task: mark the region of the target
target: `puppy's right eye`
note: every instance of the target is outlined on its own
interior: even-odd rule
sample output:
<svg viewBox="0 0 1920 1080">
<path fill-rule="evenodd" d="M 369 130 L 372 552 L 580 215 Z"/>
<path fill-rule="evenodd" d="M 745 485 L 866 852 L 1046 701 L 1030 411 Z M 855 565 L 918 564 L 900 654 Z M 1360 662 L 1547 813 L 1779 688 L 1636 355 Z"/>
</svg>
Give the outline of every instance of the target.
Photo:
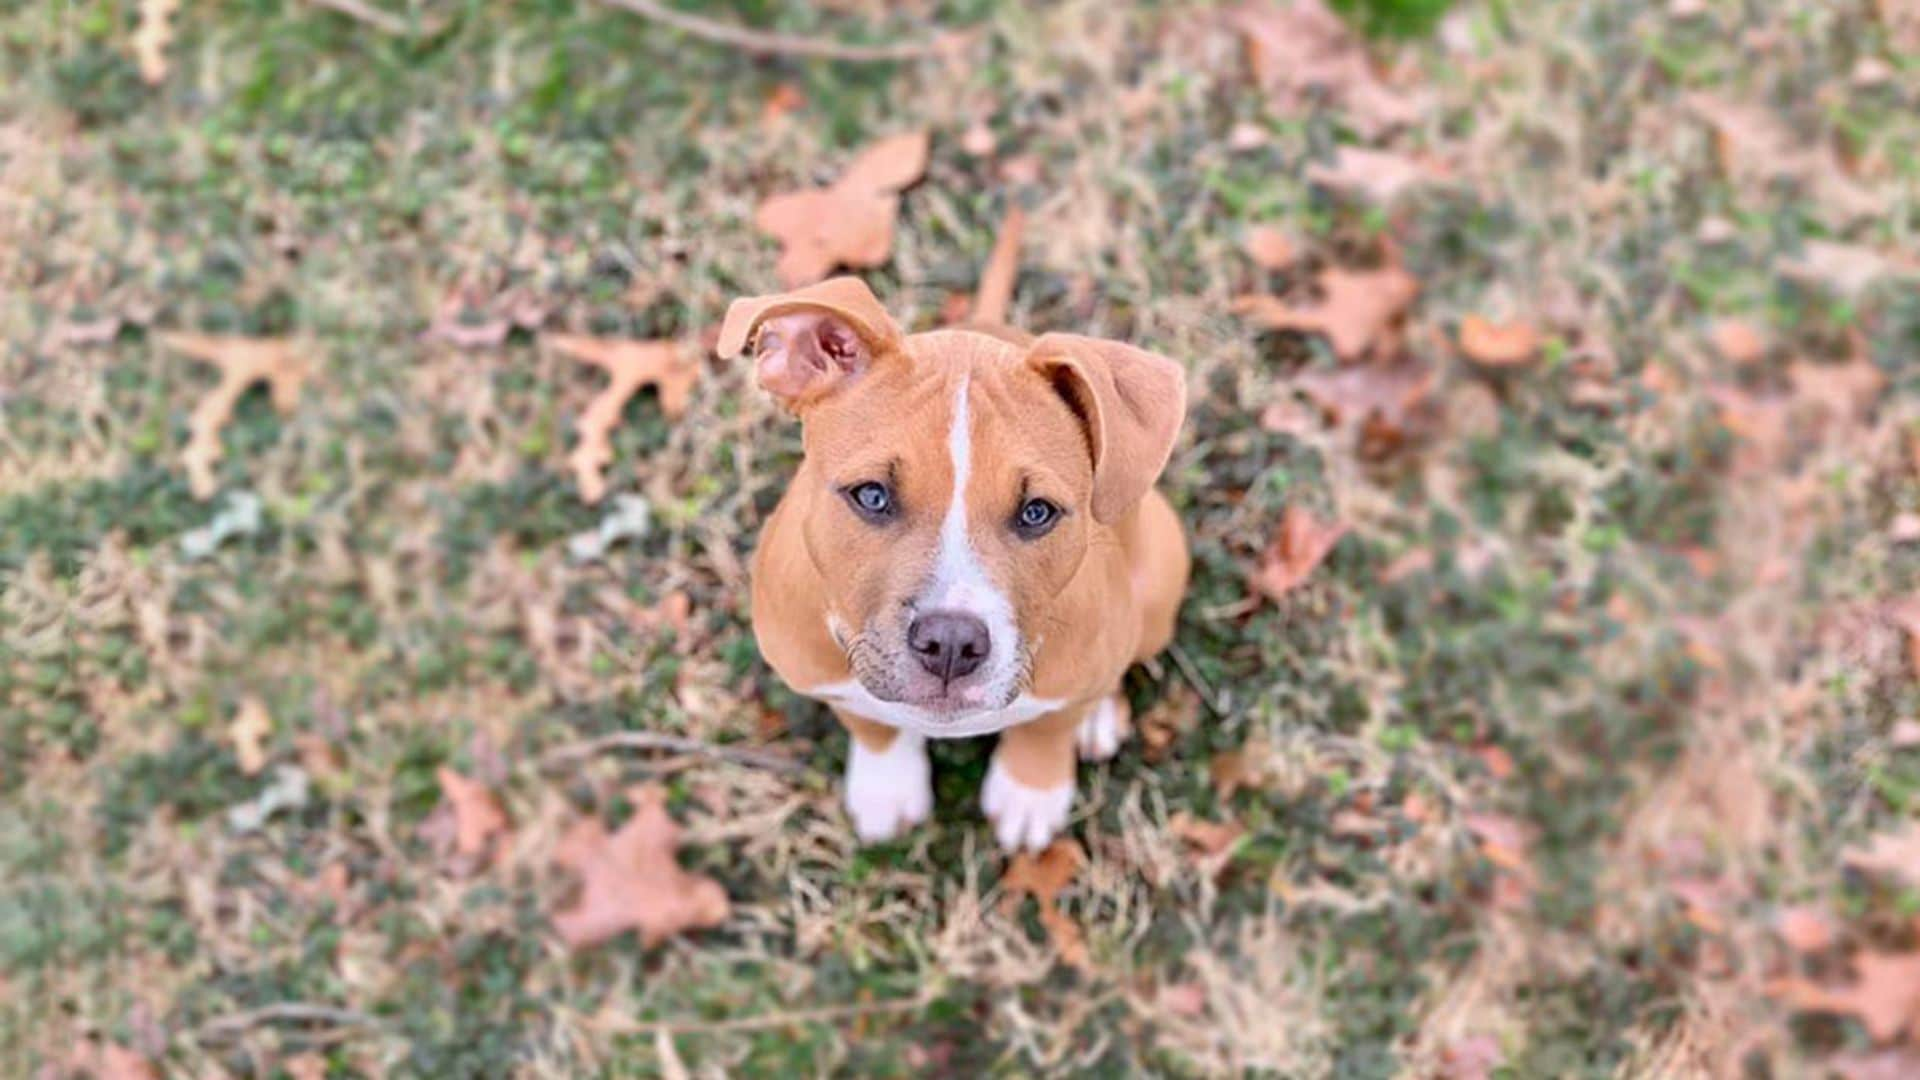
<svg viewBox="0 0 1920 1080">
<path fill-rule="evenodd" d="M 892 492 L 886 485 L 875 482 L 864 482 L 850 487 L 844 492 L 855 510 L 862 516 L 872 521 L 881 521 L 891 517 L 895 509 Z"/>
</svg>

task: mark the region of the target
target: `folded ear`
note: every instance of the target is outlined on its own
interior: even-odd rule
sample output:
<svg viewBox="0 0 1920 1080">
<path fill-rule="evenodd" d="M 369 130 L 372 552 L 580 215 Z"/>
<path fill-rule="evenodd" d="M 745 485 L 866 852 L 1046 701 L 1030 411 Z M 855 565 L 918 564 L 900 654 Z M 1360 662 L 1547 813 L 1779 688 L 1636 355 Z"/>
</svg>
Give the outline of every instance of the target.
<svg viewBox="0 0 1920 1080">
<path fill-rule="evenodd" d="M 1123 515 L 1151 488 L 1167 462 L 1185 413 L 1185 374 L 1178 364 L 1168 359 L 1125 344 L 1067 334 L 1046 333 L 1031 345 L 1028 362 L 1049 379 L 1081 419 L 1088 432 L 1094 468 L 1092 509 L 1095 520 L 1109 524 Z"/>
<path fill-rule="evenodd" d="M 725 316 L 716 348 L 721 357 L 732 357 L 754 338 L 758 382 L 794 412 L 863 373 L 879 357 L 900 351 L 903 335 L 862 279 L 846 275 L 791 292 L 734 300 Z"/>
</svg>

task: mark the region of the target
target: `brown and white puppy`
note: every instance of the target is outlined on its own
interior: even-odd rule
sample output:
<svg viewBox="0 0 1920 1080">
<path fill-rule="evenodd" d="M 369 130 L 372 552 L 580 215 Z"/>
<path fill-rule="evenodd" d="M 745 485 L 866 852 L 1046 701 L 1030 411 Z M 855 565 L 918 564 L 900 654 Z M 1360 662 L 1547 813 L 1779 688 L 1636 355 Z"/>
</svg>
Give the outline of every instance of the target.
<svg viewBox="0 0 1920 1080">
<path fill-rule="evenodd" d="M 762 532 L 753 565 L 753 625 L 763 656 L 790 687 L 829 704 L 853 736 L 844 796 L 858 837 L 881 841 L 926 818 L 933 802 L 925 740 L 1000 734 L 981 799 L 1003 848 L 1041 849 L 1066 825 L 1072 800 L 1076 752 L 1090 760 L 1111 757 L 1128 727 L 1121 675 L 1168 644 L 1189 572 L 1189 555 L 1176 513 L 1153 486 L 1168 458 L 1184 414 L 1184 375 L 1174 362 L 1121 343 L 1064 334 L 1029 335 L 994 325 L 904 335 L 862 281 L 847 276 L 789 293 L 736 300 L 726 315 L 718 346 L 723 357 L 738 353 L 755 334 L 758 382 L 803 421 L 804 461 Z"/>
</svg>

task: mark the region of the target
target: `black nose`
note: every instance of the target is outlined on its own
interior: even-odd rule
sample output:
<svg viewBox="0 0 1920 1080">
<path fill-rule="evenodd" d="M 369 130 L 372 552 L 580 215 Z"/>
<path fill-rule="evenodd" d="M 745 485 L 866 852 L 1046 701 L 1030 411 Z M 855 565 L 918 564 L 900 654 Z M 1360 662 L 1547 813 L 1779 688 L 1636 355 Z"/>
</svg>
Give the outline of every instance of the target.
<svg viewBox="0 0 1920 1080">
<path fill-rule="evenodd" d="M 971 615 L 951 612 L 930 612 L 914 619 L 907 630 L 908 645 L 925 670 L 949 683 L 978 669 L 990 653 L 990 640 L 987 628 L 981 620 Z"/>
</svg>

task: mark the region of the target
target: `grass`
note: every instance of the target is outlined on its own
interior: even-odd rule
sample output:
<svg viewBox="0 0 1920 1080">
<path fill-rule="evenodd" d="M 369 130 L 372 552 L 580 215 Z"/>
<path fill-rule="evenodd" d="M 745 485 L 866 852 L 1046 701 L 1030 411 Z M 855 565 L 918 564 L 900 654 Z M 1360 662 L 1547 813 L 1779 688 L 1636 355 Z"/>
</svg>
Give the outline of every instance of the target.
<svg viewBox="0 0 1920 1080">
<path fill-rule="evenodd" d="M 809 7 L 741 1 L 714 15 L 796 34 L 880 42 L 972 27 L 966 62 L 865 65 L 746 59 L 593 3 L 393 4 L 420 32 L 391 36 L 314 3 L 221 0 L 182 13 L 166 80 L 149 87 L 130 56 L 133 3 L 26 5 L 0 15 L 0 319 L 0 1072 L 33 1075 L 88 1039 L 125 1045 L 183 1075 L 471 1075 L 1125 1072 L 1429 1076 L 1490 1046 L 1503 1076 L 1679 1075 L 1742 1065 L 1788 1076 L 1871 1041 L 1852 1019 L 1783 1014 L 1763 983 L 1795 964 L 1768 929 L 1784 905 L 1818 903 L 1857 941 L 1899 946 L 1920 896 L 1842 872 L 1835 853 L 1915 815 L 1920 753 L 1890 735 L 1920 700 L 1882 600 L 1914 591 L 1920 559 L 1889 527 L 1920 504 L 1912 461 L 1920 305 L 1898 280 L 1849 296 L 1779 269 L 1812 239 L 1913 250 L 1919 86 L 1889 29 L 1849 6 L 1549 2 L 1465 7 L 1461 33 L 1378 46 L 1418 65 L 1423 114 L 1393 145 L 1447 157 L 1452 177 L 1383 212 L 1331 196 L 1301 176 L 1352 135 L 1326 107 L 1272 108 L 1251 84 L 1234 32 L 1207 6 L 960 2 Z M 1126 337 L 1187 364 L 1194 406 L 1165 483 L 1193 538 L 1196 574 L 1171 657 L 1128 678 L 1134 705 L 1168 734 L 1151 762 L 1136 740 L 1111 767 L 1084 768 L 1074 831 L 1092 858 L 1060 903 L 1089 939 L 1088 971 L 1057 964 L 1031 906 L 1000 903 L 1001 858 L 974 807 L 987 744 L 936 745 L 936 822 L 889 846 L 856 848 L 836 802 L 846 743 L 825 712 L 776 683 L 753 649 L 742 574 L 758 527 L 799 456 L 799 435 L 733 363 L 708 360 L 688 417 L 669 422 L 649 392 L 628 405 L 610 483 L 652 503 L 655 527 L 590 565 L 568 561 L 565 542 L 604 517 L 576 499 L 564 459 L 597 377 L 516 328 L 499 348 L 464 352 L 419 337 L 449 292 L 528 290 L 552 329 L 697 341 L 733 296 L 769 290 L 775 253 L 750 220 L 761 196 L 828 177 L 869 138 L 923 124 L 935 133 L 930 175 L 907 193 L 892 262 L 867 275 L 904 323 L 923 328 L 974 281 L 1009 199 L 1032 213 L 1014 315 L 1025 326 Z M 1259 335 L 1227 311 L 1240 292 L 1303 289 L 1300 273 L 1255 271 L 1236 243 L 1254 222 L 1285 226 L 1315 262 L 1375 259 L 1388 238 L 1422 282 L 1408 347 L 1438 367 L 1434 422 L 1390 455 L 1363 456 L 1339 433 L 1267 431 L 1260 414 L 1325 353 L 1300 337 Z M 723 882 L 735 908 L 725 927 L 648 950 L 632 939 L 569 955 L 546 921 L 569 887 L 548 861 L 559 832 L 583 812 L 619 820 L 640 780 L 666 782 L 692 867 Z M 218 498 L 195 501 L 176 458 L 213 373 L 159 348 L 156 329 L 300 337 L 319 370 L 291 415 L 250 393 L 225 432 Z M 1737 176 L 1683 103 L 1698 92 L 1765 104 L 1801 137 L 1838 146 L 1882 211 L 1851 219 L 1805 185 Z M 1792 445 L 1760 462 L 1724 422 L 1717 392 L 1785 387 L 1785 361 L 1837 362 L 1856 341 L 1887 381 L 1870 409 L 1798 420 Z M 517 828 L 511 852 L 481 874 L 457 874 L 424 835 L 445 763 L 496 788 Z M 1308 585 L 1278 603 L 1249 601 L 1246 575 L 1288 504 L 1305 501 L 1353 527 Z M 810 766 L 795 776 L 705 758 L 607 753 L 555 767 L 553 751 L 629 728 L 790 749 Z M 1488 373 L 1454 354 L 1451 328 L 1469 312 L 1536 319 L 1553 337 L 1536 365 Z M 263 524 L 193 561 L 179 545 L 246 491 L 262 500 Z M 245 774 L 226 728 L 249 696 L 272 716 L 268 770 Z M 1747 368 L 1725 363 L 1704 333 L 1729 316 L 1764 327 L 1776 350 Z M 306 796 L 250 832 L 230 824 L 286 767 L 307 778 Z M 1246 828 L 1227 857 L 1198 858 L 1171 826 L 1181 813 Z M 1042 176 L 1022 186 L 958 147 L 975 122 Z M 122 319 L 105 344 L 49 344 L 56 326 Z M 1238 750 L 1260 779 L 1225 795 L 1209 766 Z M 683 629 L 647 615 L 673 593 L 691 600 Z M 1432 564 L 1385 582 L 1381 571 L 1423 549 Z M 786 85 L 806 103 L 771 119 L 765 102 Z M 1525 838 L 1518 853 L 1487 840 L 1490 820 Z M 1849 79 L 1866 57 L 1891 64 L 1883 81 Z"/>
</svg>

